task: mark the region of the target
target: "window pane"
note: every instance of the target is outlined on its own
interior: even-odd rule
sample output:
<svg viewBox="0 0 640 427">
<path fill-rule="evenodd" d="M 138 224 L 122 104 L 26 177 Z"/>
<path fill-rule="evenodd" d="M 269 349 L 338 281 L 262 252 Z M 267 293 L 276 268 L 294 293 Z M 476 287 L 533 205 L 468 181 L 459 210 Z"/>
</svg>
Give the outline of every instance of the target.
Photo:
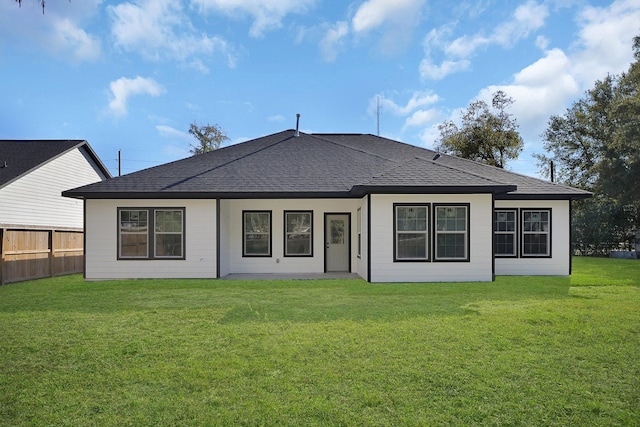
<svg viewBox="0 0 640 427">
<path fill-rule="evenodd" d="M 398 206 L 396 209 L 396 227 L 397 231 L 426 231 L 427 223 L 427 208 L 419 206 L 414 207 L 410 206 Z"/>
<path fill-rule="evenodd" d="M 459 233 L 449 233 L 445 234 L 439 234 L 437 238 L 437 258 L 466 258 L 466 253 L 465 249 L 466 243 L 465 234 Z"/>
<path fill-rule="evenodd" d="M 409 233 L 400 233 L 397 238 L 397 258 L 400 259 L 405 258 L 412 259 L 425 259 L 427 256 L 427 240 L 426 233 L 413 234 Z"/>
<path fill-rule="evenodd" d="M 156 234 L 156 257 L 182 257 L 182 234 Z"/>
<path fill-rule="evenodd" d="M 245 212 L 245 233 L 270 233 L 270 213 L 266 212 Z"/>
<path fill-rule="evenodd" d="M 311 213 L 287 213 L 286 215 L 287 221 L 286 233 L 309 233 L 311 228 Z"/>
<path fill-rule="evenodd" d="M 172 232 L 181 233 L 183 224 L 182 217 L 182 211 L 155 211 L 155 228 L 156 232 Z"/>
<path fill-rule="evenodd" d="M 311 254 L 310 234 L 294 234 L 288 236 L 287 240 L 286 255 L 307 255 Z"/>
<path fill-rule="evenodd" d="M 524 254 L 531 255 L 548 255 L 548 234 L 524 234 L 523 248 Z"/>
<path fill-rule="evenodd" d="M 120 257 L 148 257 L 147 242 L 147 234 L 133 234 L 123 233 L 121 236 L 121 248 Z"/>
<path fill-rule="evenodd" d="M 147 211 L 137 210 L 120 210 L 121 220 L 121 232 L 146 232 L 147 230 L 148 219 L 147 218 Z"/>
<path fill-rule="evenodd" d="M 515 255 L 515 236 L 512 234 L 495 234 L 495 253 L 498 255 Z"/>
<path fill-rule="evenodd" d="M 250 255 L 269 255 L 269 234 L 247 234 L 245 241 L 245 254 Z"/>
</svg>

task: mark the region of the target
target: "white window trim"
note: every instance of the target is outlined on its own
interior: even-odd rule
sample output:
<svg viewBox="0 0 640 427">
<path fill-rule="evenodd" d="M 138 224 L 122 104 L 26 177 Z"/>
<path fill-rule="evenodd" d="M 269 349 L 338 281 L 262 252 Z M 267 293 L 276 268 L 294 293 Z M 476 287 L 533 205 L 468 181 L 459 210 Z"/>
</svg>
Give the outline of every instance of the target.
<svg viewBox="0 0 640 427">
<path fill-rule="evenodd" d="M 514 217 L 514 223 L 515 229 L 512 231 L 500 231 L 496 229 L 494 231 L 494 235 L 513 235 L 513 253 L 499 253 L 494 250 L 494 255 L 497 257 L 517 257 L 518 251 L 518 210 L 514 208 L 496 208 L 494 211 L 494 227 L 496 220 L 496 215 L 500 212 L 513 213 Z M 495 243 L 495 237 L 494 239 L 494 245 Z"/>
<path fill-rule="evenodd" d="M 551 232 L 552 216 L 552 212 L 551 208 L 522 208 L 520 215 L 521 241 L 521 257 L 532 258 L 551 258 L 552 237 Z M 541 230 L 531 231 L 525 231 L 524 222 L 525 212 L 548 212 L 548 229 L 545 231 Z M 547 235 L 546 244 L 546 253 L 535 253 L 531 254 L 525 253 L 525 242 L 524 235 Z"/>
<path fill-rule="evenodd" d="M 470 261 L 470 257 L 469 253 L 470 247 L 469 237 L 470 217 L 470 204 L 434 204 L 434 261 L 453 261 L 466 262 Z M 438 230 L 438 208 L 465 208 L 465 231 L 457 230 Z M 442 234 L 464 234 L 464 257 L 450 257 L 438 256 L 438 236 Z"/>
<path fill-rule="evenodd" d="M 429 234 L 430 224 L 430 204 L 420 203 L 410 204 L 412 203 L 398 203 L 393 205 L 394 211 L 393 221 L 394 233 L 394 262 L 426 262 L 430 260 L 430 238 Z M 424 231 L 419 230 L 413 231 L 403 231 L 397 229 L 398 213 L 398 208 L 409 208 L 424 209 L 426 214 L 426 226 Z M 402 234 L 425 234 L 425 257 L 399 257 L 398 252 L 399 242 L 398 237 Z"/>
</svg>

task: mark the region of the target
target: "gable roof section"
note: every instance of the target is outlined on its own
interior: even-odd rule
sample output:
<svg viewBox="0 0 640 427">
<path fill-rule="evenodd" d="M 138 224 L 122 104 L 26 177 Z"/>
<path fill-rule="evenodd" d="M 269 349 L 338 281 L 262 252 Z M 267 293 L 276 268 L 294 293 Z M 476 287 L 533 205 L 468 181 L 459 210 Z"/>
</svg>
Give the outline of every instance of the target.
<svg viewBox="0 0 640 427">
<path fill-rule="evenodd" d="M 493 167 L 473 168 L 460 160 L 446 155 L 434 162 L 435 152 L 388 139 L 366 134 L 300 134 L 296 137 L 292 129 L 213 151 L 64 192 L 64 196 L 82 198 L 251 198 L 322 197 L 360 197 L 368 193 L 494 193 L 498 195 L 519 191 L 513 176 L 525 183 L 532 179 L 537 182 L 528 186 L 532 189 L 545 182 L 504 171 L 505 174 L 492 173 Z M 569 197 L 564 188 L 555 196 Z M 558 189 L 552 185 L 537 190 Z M 449 161 L 441 161 L 443 157 L 447 157 Z"/>
<path fill-rule="evenodd" d="M 110 178 L 111 174 L 85 140 L 0 140 L 0 189 L 36 169 L 76 148 L 84 151 L 93 161 L 101 172 L 106 178 Z"/>
</svg>

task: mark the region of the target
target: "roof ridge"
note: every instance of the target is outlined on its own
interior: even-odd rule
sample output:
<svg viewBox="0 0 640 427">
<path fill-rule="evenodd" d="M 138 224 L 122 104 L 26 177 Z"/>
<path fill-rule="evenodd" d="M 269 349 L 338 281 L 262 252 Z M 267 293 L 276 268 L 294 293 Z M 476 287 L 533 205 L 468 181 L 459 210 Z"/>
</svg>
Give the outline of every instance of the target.
<svg viewBox="0 0 640 427">
<path fill-rule="evenodd" d="M 448 165 L 443 164 L 430 159 L 419 156 L 415 156 L 411 158 L 411 161 L 416 161 L 425 162 L 433 165 L 439 168 L 443 168 L 456 171 L 465 174 L 469 175 L 500 185 L 511 185 L 504 182 L 497 181 L 493 179 L 470 172 L 466 170 L 461 169 Z M 374 177 L 360 185 L 365 185 L 371 182 L 375 179 L 377 179 L 406 164 L 408 162 L 402 162 L 404 163 L 397 164 L 381 173 L 376 177 Z M 393 163 L 399 163 L 398 161 Z"/>
<path fill-rule="evenodd" d="M 385 156 L 362 149 L 358 148 L 354 148 L 353 146 L 343 144 L 329 139 L 322 138 L 316 137 L 320 134 L 305 134 L 311 137 L 339 146 L 357 152 L 363 153 L 392 162 L 397 163 L 397 161 Z M 359 134 L 355 133 L 351 134 L 336 133 L 332 134 L 323 134 L 326 135 L 338 135 L 342 136 L 355 135 L 368 135 L 375 136 L 370 134 Z"/>
<path fill-rule="evenodd" d="M 234 158 L 226 162 L 217 165 L 213 167 L 194 175 L 172 183 L 172 184 L 164 187 L 163 189 L 165 190 L 180 184 L 187 182 L 217 169 L 227 166 L 231 164 L 247 158 L 274 146 L 284 142 L 294 137 L 294 134 L 289 136 L 275 141 L 275 142 L 267 144 L 267 145 L 244 155 L 240 157 Z M 264 139 L 279 134 L 277 133 L 261 138 Z M 284 133 L 288 131 L 286 131 L 278 133 Z M 230 146 L 225 148 L 232 147 Z"/>
</svg>

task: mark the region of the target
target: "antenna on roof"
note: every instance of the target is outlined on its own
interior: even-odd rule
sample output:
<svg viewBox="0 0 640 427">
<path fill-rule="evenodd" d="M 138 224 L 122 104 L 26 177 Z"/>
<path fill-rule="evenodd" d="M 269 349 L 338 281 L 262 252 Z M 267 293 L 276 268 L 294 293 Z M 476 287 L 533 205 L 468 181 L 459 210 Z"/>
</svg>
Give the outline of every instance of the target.
<svg viewBox="0 0 640 427">
<path fill-rule="evenodd" d="M 377 105 L 376 109 L 377 125 L 377 136 L 380 136 L 380 113 L 381 109 L 380 104 L 380 98 L 381 97 L 377 96 Z"/>
<path fill-rule="evenodd" d="M 300 116 L 301 116 L 298 112 L 296 115 L 296 127 L 294 136 L 297 137 L 299 136 L 299 126 Z"/>
</svg>

